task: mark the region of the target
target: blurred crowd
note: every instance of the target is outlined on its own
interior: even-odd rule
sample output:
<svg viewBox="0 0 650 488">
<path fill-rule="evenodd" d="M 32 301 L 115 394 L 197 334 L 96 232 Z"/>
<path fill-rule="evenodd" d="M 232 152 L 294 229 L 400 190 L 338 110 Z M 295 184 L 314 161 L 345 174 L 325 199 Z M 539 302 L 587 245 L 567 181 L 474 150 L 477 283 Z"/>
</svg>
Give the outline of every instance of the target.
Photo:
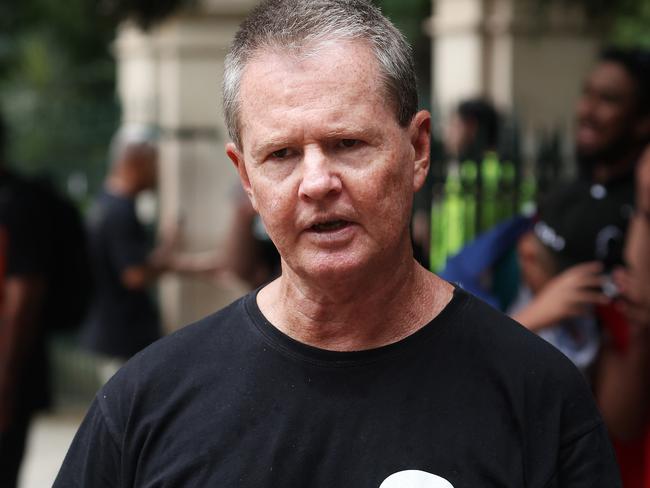
<svg viewBox="0 0 650 488">
<path fill-rule="evenodd" d="M 650 60 L 648 53 L 638 50 L 606 49 L 585 79 L 575 111 L 574 145 L 578 172 L 571 180 L 553 185 L 546 192 L 537 195 L 535 211 L 506 218 L 502 215 L 493 220 L 489 229 L 463 245 L 458 253 L 446 260 L 441 276 L 461 285 L 508 314 L 559 349 L 581 370 L 591 385 L 615 446 L 625 487 L 650 486 L 649 460 L 650 438 L 647 434 L 650 392 L 650 205 Z M 465 152 L 485 147 L 480 164 L 486 174 L 497 157 L 494 145 L 495 111 L 484 101 L 470 101 L 460 105 L 449 129 L 447 144 L 452 154 L 462 160 Z"/>
<path fill-rule="evenodd" d="M 575 155 L 578 171 L 572 178 L 535 195 L 534 186 L 499 147 L 500 114 L 488 100 L 476 99 L 461 102 L 445 130 L 444 142 L 449 169 L 444 182 L 432 182 L 415 201 L 412 230 L 415 256 L 426 266 L 492 304 L 552 344 L 573 361 L 589 381 L 613 439 L 626 488 L 650 486 L 650 437 L 647 433 L 650 404 L 650 54 L 637 49 L 603 51 L 585 80 L 575 112 Z M 151 288 L 163 273 L 177 273 L 221 281 L 233 276 L 255 289 L 280 273 L 280 258 L 244 192 L 238 189 L 232 193 L 232 225 L 224 246 L 198 254 L 182 251 L 182 228 L 163 228 L 155 237 L 137 216 L 136 199 L 156 186 L 158 153 L 155 132 L 143 126 L 125 126 L 118 130 L 109 148 L 109 166 L 103 189 L 83 219 L 76 207 L 46 182 L 21 176 L 10 169 L 5 158 L 5 131 L 0 129 L 0 487 L 15 486 L 29 425 L 36 411 L 50 406 L 47 340 L 58 331 L 75 331 L 83 348 L 97 355 L 102 382 L 108 379 L 122 364 L 161 335 L 160 315 Z"/>
</svg>

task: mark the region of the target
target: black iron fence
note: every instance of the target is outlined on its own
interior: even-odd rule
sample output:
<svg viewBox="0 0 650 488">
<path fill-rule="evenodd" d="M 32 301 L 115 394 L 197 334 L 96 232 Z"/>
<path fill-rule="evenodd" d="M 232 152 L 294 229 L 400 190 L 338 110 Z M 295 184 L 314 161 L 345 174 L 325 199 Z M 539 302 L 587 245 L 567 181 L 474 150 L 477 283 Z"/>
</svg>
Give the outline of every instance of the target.
<svg viewBox="0 0 650 488">
<path fill-rule="evenodd" d="M 528 155 L 523 152 L 518 129 L 509 129 L 509 135 L 497 150 L 476 150 L 474 156 L 460 161 L 448 161 L 441 144 L 436 140 L 432 146 L 432 170 L 423 197 L 429 207 L 430 233 L 428 247 L 428 263 L 431 270 L 440 272 L 449 257 L 459 251 L 462 246 L 498 223 L 517 214 L 533 211 L 535 200 L 553 186 L 575 172 L 573 160 L 562 150 L 564 140 L 559 130 L 549 135 L 539 134 L 530 141 Z"/>
</svg>

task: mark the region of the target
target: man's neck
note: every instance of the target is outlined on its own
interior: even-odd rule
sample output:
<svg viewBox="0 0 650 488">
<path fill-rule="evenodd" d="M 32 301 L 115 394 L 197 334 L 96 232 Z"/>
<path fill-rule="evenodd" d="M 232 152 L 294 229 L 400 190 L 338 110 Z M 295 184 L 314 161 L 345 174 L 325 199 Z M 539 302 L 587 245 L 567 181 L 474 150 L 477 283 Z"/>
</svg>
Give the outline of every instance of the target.
<svg viewBox="0 0 650 488">
<path fill-rule="evenodd" d="M 453 287 L 423 268 L 410 258 L 396 268 L 387 269 L 379 274 L 363 273 L 358 280 L 349 279 L 335 287 L 327 287 L 299 279 L 289 270 L 258 293 L 258 304 L 262 312 L 272 324 L 286 334 L 300 342 L 324 349 L 342 351 L 349 351 L 370 349 L 396 342 L 410 335 L 433 319 L 452 298 Z"/>
<path fill-rule="evenodd" d="M 632 172 L 641 154 L 641 149 L 630 150 L 627 154 L 619 156 L 615 161 L 603 161 L 595 164 L 591 171 L 591 180 L 596 183 L 606 184 L 625 176 Z"/>
</svg>

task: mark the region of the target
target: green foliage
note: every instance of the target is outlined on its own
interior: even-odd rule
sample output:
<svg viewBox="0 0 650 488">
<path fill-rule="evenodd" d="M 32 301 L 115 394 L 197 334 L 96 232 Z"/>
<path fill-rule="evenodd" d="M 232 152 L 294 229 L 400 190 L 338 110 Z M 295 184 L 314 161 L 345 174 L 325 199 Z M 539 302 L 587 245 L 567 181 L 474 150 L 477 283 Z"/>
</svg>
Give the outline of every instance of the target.
<svg viewBox="0 0 650 488">
<path fill-rule="evenodd" d="M 642 46 L 650 50 L 650 1 L 649 0 L 639 1 L 635 5 L 631 5 L 627 8 L 620 11 L 615 22 L 612 35 L 612 42 L 622 45 Z"/>
<path fill-rule="evenodd" d="M 134 19 L 137 23 L 145 29 L 182 8 L 193 4 L 196 0 L 101 0 L 102 10 L 116 21 L 122 20 L 126 18 Z"/>
<path fill-rule="evenodd" d="M 609 40 L 615 44 L 627 46 L 643 46 L 650 49 L 650 0 L 645 0 L 537 0 L 542 7 L 549 3 L 559 1 L 584 7 L 588 14 L 594 17 L 611 19 L 611 29 Z"/>
<path fill-rule="evenodd" d="M 115 67 L 109 49 L 115 26 L 97 11 L 93 0 L 3 0 L 0 6 L 0 105 L 9 129 L 9 163 L 23 171 L 33 173 L 46 173 L 62 183 L 70 173 L 82 173 L 96 186 L 103 171 L 106 147 L 117 122 L 118 114 L 114 85 Z"/>
<path fill-rule="evenodd" d="M 408 39 L 413 49 L 418 79 L 418 88 L 421 101 L 421 106 L 426 107 L 430 105 L 430 93 L 431 75 L 430 71 L 431 49 L 431 41 L 424 29 L 424 22 L 431 14 L 431 0 L 375 0 L 375 2 Z"/>
</svg>

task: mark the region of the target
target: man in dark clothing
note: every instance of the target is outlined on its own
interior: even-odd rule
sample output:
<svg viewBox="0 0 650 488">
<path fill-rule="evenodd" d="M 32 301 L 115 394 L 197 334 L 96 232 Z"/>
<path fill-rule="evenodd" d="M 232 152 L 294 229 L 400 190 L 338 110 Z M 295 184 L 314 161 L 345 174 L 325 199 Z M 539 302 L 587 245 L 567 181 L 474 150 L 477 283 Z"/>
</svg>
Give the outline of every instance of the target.
<svg viewBox="0 0 650 488">
<path fill-rule="evenodd" d="M 599 258 L 618 286 L 617 307 L 627 323 L 624 331 L 608 331 L 633 337 L 625 351 L 618 349 L 615 341 L 606 342 L 601 355 L 600 373 L 596 391 L 602 412 L 612 433 L 619 438 L 635 437 L 643 432 L 650 403 L 646 392 L 650 384 L 645 361 L 650 359 L 650 341 L 646 333 L 650 326 L 650 222 L 644 212 L 644 205 L 647 189 L 640 186 L 640 176 L 635 174 L 648 164 L 640 164 L 642 152 L 650 143 L 650 53 L 637 49 L 606 49 L 601 54 L 594 67 L 586 78 L 576 111 L 576 151 L 581 172 L 579 179 L 553 191 L 568 195 L 588 192 L 596 200 L 618 199 L 629 203 L 611 223 L 611 230 L 600 241 L 610 242 L 620 250 L 609 254 L 620 257 L 614 260 L 602 258 L 603 249 Z M 580 230 L 578 226 L 570 240 L 578 242 Z M 542 305 L 530 315 L 539 314 Z"/>
<path fill-rule="evenodd" d="M 16 485 L 29 425 L 34 413 L 49 404 L 49 389 L 46 348 L 46 320 L 52 304 L 48 302 L 49 290 L 53 282 L 51 249 L 48 244 L 47 223 L 44 218 L 45 213 L 40 196 L 33 185 L 8 171 L 3 164 L 3 132 L 0 126 L 0 487 L 11 488 Z"/>
<path fill-rule="evenodd" d="M 106 376 L 110 377 L 115 370 L 113 362 L 118 366 L 137 352 L 159 338 L 161 334 L 157 308 L 147 287 L 164 271 L 168 268 L 167 259 L 169 248 L 167 244 L 152 251 L 152 242 L 145 228 L 136 215 L 136 197 L 144 191 L 154 188 L 156 180 L 157 153 L 148 129 L 137 126 L 128 126 L 120 130 L 113 141 L 111 166 L 104 190 L 95 201 L 89 215 L 89 244 L 95 279 L 95 298 L 82 335 L 82 343 L 92 350 L 104 356 L 107 361 Z"/>
<path fill-rule="evenodd" d="M 369 0 L 268 0 L 257 6 L 235 37 L 224 71 L 224 107 L 232 142 L 225 146 L 246 192 L 281 255 L 282 276 L 217 313 L 158 342 L 134 357 L 98 394 L 68 454 L 54 486 L 60 487 L 193 486 L 255 487 L 456 488 L 483 487 L 619 487 L 612 451 L 590 392 L 578 371 L 550 346 L 493 309 L 427 271 L 413 259 L 409 225 L 413 194 L 422 186 L 429 167 L 430 113 L 418 109 L 413 62 L 405 39 Z"/>
</svg>

